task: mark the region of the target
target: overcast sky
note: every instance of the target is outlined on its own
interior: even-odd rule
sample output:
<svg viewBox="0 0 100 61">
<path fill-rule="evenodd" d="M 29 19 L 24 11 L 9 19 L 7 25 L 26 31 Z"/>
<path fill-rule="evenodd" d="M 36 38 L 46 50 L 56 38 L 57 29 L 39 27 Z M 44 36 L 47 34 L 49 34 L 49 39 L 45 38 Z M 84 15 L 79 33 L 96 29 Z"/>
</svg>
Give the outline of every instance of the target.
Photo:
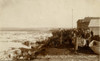
<svg viewBox="0 0 100 61">
<path fill-rule="evenodd" d="M 26 28 L 43 27 L 63 27 L 67 28 L 68 27 L 72 27 L 72 8 L 73 10 L 73 26 L 76 27 L 76 23 L 78 19 L 83 19 L 83 18 L 88 16 L 91 17 L 100 17 L 100 0 L 0 0 L 0 27 L 4 28 L 4 27 L 8 28 L 6 27 L 21 28 Z"/>
</svg>

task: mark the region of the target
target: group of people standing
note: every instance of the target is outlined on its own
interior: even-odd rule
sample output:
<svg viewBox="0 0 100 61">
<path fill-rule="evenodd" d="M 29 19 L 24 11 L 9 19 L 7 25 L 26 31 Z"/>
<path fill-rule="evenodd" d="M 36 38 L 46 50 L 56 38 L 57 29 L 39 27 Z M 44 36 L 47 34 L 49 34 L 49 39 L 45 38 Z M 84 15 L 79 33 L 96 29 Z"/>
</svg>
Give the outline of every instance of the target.
<svg viewBox="0 0 100 61">
<path fill-rule="evenodd" d="M 81 47 L 88 46 L 89 46 L 89 44 L 92 40 L 93 36 L 93 32 L 88 29 L 89 30 L 79 29 L 75 29 L 74 32 L 72 32 L 74 36 L 73 37 L 72 41 L 74 41 L 74 45 L 75 53 L 77 51 L 79 46 Z"/>
<path fill-rule="evenodd" d="M 73 46 L 74 44 L 74 48 L 76 52 L 77 51 L 79 46 L 82 47 L 90 45 L 89 44 L 92 40 L 93 36 L 93 32 L 89 30 L 79 29 L 60 29 L 56 31 L 54 31 L 52 32 L 53 36 L 49 38 L 49 45 L 51 46 L 60 47 L 58 46 L 62 47 L 60 46 L 66 46 L 67 44 L 67 47 L 69 43 L 69 46 Z"/>
</svg>

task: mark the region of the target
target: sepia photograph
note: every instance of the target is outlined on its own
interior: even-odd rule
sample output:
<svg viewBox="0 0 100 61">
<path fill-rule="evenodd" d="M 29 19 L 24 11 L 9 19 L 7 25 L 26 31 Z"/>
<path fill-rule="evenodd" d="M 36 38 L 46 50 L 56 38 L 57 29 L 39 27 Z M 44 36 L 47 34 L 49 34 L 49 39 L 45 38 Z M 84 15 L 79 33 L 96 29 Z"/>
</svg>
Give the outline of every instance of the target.
<svg viewBox="0 0 100 61">
<path fill-rule="evenodd" d="M 0 0 L 0 61 L 100 61 L 100 0 Z"/>
</svg>

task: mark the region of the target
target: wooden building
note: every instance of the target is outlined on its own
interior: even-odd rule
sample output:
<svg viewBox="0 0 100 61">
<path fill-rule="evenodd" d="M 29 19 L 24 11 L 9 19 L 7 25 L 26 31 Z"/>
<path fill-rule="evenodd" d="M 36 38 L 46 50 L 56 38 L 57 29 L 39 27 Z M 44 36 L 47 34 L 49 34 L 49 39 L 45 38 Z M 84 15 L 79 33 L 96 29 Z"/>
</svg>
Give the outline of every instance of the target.
<svg viewBox="0 0 100 61">
<path fill-rule="evenodd" d="M 92 19 L 92 21 L 94 21 L 100 19 L 100 17 L 86 17 L 83 19 L 79 19 L 77 22 L 77 28 L 80 29 L 80 28 L 83 29 L 87 29 L 85 30 L 89 29 L 89 25 Z"/>
</svg>

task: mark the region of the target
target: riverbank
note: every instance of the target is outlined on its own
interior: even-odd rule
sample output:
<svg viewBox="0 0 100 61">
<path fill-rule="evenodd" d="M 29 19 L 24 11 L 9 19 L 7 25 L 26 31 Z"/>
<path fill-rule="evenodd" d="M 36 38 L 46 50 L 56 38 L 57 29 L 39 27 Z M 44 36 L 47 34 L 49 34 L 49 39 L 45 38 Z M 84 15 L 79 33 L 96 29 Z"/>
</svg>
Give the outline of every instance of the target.
<svg viewBox="0 0 100 61">
<path fill-rule="evenodd" d="M 79 58 L 80 60 L 83 59 L 92 61 L 91 60 L 93 56 L 94 60 L 93 61 L 97 60 L 96 61 L 100 60 L 98 58 L 99 56 L 92 51 L 89 47 L 90 46 L 84 45 L 83 44 L 85 43 L 80 43 L 84 46 L 77 46 L 80 48 L 76 51 L 78 52 L 75 52 L 74 47 L 76 45 L 72 44 L 73 40 L 73 34 L 74 34 L 76 29 L 69 29 L 67 30 L 52 30 L 51 33 L 42 33 L 41 31 L 40 35 L 37 31 L 37 34 L 33 32 L 28 32 L 30 33 L 25 32 L 19 33 L 18 32 L 12 33 L 13 32 L 9 33 L 9 32 L 7 33 L 3 32 L 5 33 L 1 33 L 1 38 L 2 38 L 1 43 L 2 41 L 1 46 L 1 49 L 5 48 L 4 49 L 3 51 L 5 52 L 2 54 L 0 54 L 1 56 L 2 57 L 3 55 L 7 55 L 4 57 L 3 58 L 3 59 L 1 57 L 1 61 L 2 60 L 35 60 L 39 61 L 40 59 L 40 61 L 45 60 L 43 61 L 48 60 L 67 60 L 72 61 L 76 60 L 77 61 Z M 76 38 L 77 37 L 80 37 L 78 36 L 82 34 L 77 34 Z M 2 42 L 3 38 L 5 41 L 5 43 L 3 40 Z M 10 40 L 11 41 L 6 41 L 6 40 Z M 18 40 L 16 40 L 14 39 L 18 39 Z M 10 35 L 10 39 L 9 37 Z M 19 39 L 17 38 L 21 38 Z M 5 36 L 6 35 L 8 36 Z M 24 37 L 21 37 L 22 36 Z M 81 39 L 80 40 L 81 42 Z M 5 50 L 7 51 L 4 51 Z"/>
</svg>

